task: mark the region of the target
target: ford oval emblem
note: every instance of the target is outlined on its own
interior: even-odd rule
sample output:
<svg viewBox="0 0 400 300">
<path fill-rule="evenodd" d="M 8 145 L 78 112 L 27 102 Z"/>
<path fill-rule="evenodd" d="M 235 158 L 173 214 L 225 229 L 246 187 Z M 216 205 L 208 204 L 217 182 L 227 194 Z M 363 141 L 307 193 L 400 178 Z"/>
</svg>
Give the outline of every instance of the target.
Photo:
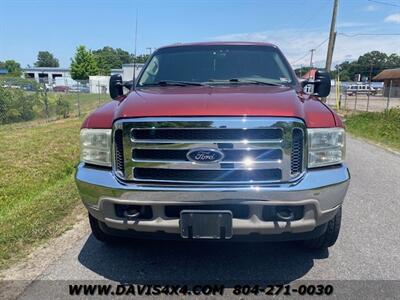
<svg viewBox="0 0 400 300">
<path fill-rule="evenodd" d="M 193 162 L 200 163 L 216 163 L 222 161 L 224 157 L 224 153 L 217 149 L 207 148 L 197 148 L 190 150 L 187 154 L 187 159 Z"/>
</svg>

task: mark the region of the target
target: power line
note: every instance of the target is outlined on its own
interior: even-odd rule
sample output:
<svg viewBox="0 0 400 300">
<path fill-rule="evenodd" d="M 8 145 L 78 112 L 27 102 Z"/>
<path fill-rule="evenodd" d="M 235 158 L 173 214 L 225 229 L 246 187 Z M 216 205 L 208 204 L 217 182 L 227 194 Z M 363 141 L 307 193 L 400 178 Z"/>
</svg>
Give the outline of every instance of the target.
<svg viewBox="0 0 400 300">
<path fill-rule="evenodd" d="M 294 61 L 290 63 L 293 64 L 295 64 L 299 61 L 303 59 L 307 56 L 309 55 L 309 50 L 305 55 Z"/>
<path fill-rule="evenodd" d="M 400 34 L 400 33 L 337 33 L 340 35 L 347 37 L 364 36 L 399 36 Z"/>
<path fill-rule="evenodd" d="M 303 59 L 307 56 L 308 56 L 311 50 L 308 50 L 303 56 L 299 58 L 292 62 L 291 63 L 291 64 L 295 64 L 299 61 Z M 327 38 L 315 47 L 312 48 L 312 50 L 316 50 L 320 47 L 325 43 L 327 42 L 329 38 Z"/>
<path fill-rule="evenodd" d="M 400 7 L 400 5 L 399 4 L 391 3 L 383 1 L 373 0 L 367 0 L 367 1 L 379 4 L 390 6 L 396 7 Z"/>
<path fill-rule="evenodd" d="M 326 39 L 315 47 L 313 48 L 316 49 L 317 49 L 327 42 L 329 39 L 328 37 L 327 39 Z"/>
</svg>

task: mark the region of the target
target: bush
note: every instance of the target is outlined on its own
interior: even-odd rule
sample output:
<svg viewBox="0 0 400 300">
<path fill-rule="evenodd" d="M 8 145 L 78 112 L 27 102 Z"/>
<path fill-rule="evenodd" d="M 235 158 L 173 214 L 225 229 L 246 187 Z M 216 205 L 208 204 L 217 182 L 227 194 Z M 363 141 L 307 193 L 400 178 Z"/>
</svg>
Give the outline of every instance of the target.
<svg viewBox="0 0 400 300">
<path fill-rule="evenodd" d="M 39 95 L 37 92 L 31 93 L 27 93 L 20 89 L 9 88 L 5 88 L 0 86 L 0 124 L 33 120 L 36 116 L 36 113 L 34 109 L 35 105 L 39 102 Z"/>
<path fill-rule="evenodd" d="M 70 103 L 67 101 L 61 96 L 59 96 L 56 102 L 56 114 L 59 115 L 63 116 L 63 118 L 68 118 L 69 116 L 70 107 Z"/>
</svg>

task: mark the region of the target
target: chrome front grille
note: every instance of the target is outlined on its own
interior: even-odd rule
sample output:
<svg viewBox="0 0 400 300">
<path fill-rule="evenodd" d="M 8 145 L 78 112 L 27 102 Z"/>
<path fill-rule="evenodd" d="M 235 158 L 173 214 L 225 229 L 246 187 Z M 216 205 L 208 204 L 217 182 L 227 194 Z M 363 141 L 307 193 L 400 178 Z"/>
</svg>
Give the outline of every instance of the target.
<svg viewBox="0 0 400 300">
<path fill-rule="evenodd" d="M 256 117 L 238 118 L 185 118 L 148 118 L 124 119 L 116 122 L 114 128 L 114 152 L 115 162 L 114 169 L 117 176 L 126 181 L 190 184 L 244 184 L 290 182 L 299 177 L 304 171 L 304 160 L 305 126 L 301 120 L 293 118 L 262 118 Z M 188 152 L 198 148 L 217 149 L 225 155 L 221 161 L 206 164 L 190 161 L 187 156 Z M 122 141 L 118 140 L 120 136 L 118 132 L 122 133 Z"/>
</svg>

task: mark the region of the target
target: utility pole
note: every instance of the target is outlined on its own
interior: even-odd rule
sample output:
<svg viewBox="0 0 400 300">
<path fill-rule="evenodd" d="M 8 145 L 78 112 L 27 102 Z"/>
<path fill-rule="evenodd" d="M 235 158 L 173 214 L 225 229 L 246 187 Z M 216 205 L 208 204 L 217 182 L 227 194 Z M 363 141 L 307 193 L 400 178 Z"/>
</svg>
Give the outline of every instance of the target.
<svg viewBox="0 0 400 300">
<path fill-rule="evenodd" d="M 330 29 L 329 40 L 325 67 L 328 72 L 330 71 L 331 67 L 333 54 L 336 36 L 336 30 L 335 32 L 336 26 L 336 19 L 338 7 L 338 4 L 339 0 L 334 0 L 333 12 L 332 17 Z"/>
</svg>

